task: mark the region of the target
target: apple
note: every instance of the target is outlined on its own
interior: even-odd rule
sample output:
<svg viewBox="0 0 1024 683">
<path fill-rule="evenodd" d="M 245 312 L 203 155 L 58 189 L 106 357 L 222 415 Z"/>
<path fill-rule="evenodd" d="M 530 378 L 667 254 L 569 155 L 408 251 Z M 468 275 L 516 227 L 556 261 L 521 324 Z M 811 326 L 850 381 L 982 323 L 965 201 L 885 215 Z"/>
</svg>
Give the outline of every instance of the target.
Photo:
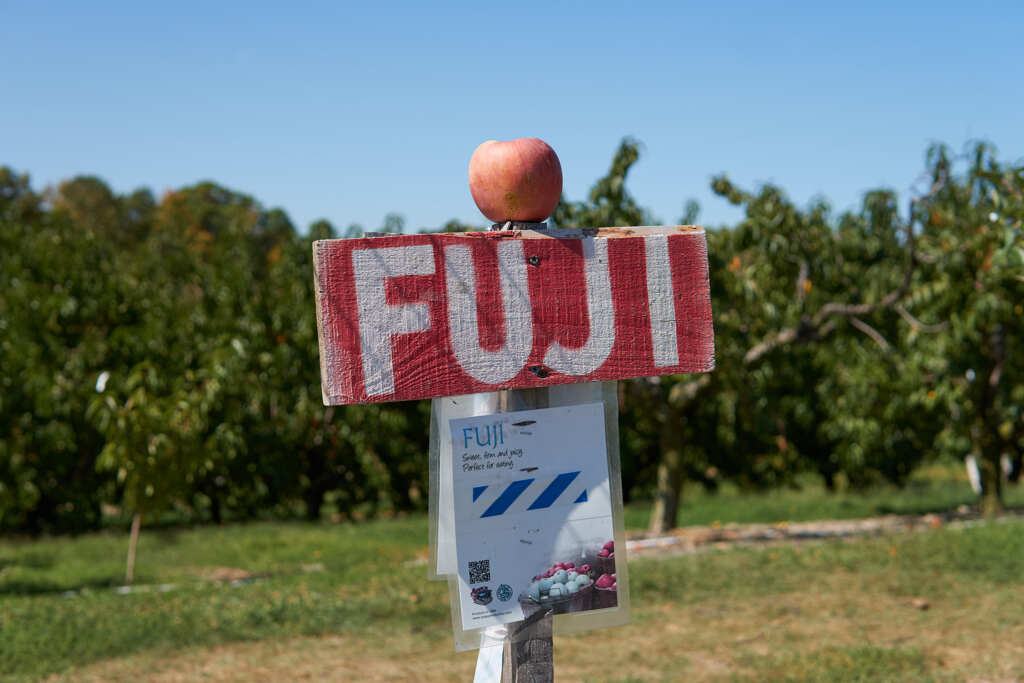
<svg viewBox="0 0 1024 683">
<path fill-rule="evenodd" d="M 487 141 L 478 146 L 471 157 L 468 176 L 471 194 L 478 207 L 487 218 L 496 223 L 508 221 L 521 222 L 542 222 L 554 211 L 562 192 L 562 171 L 558 157 L 548 144 L 538 138 L 522 138 L 510 141 Z"/>
</svg>

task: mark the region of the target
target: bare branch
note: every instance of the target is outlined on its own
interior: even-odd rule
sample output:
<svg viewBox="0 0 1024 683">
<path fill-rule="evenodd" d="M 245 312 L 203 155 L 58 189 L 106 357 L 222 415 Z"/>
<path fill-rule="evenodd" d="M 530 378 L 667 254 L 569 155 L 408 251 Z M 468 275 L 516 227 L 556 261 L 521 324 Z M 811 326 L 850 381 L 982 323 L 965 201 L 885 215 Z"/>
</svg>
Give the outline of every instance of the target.
<svg viewBox="0 0 1024 683">
<path fill-rule="evenodd" d="M 930 333 L 936 333 L 949 328 L 949 321 L 944 321 L 940 323 L 930 325 L 923 323 L 906 310 L 902 304 L 897 304 L 894 308 L 901 317 L 916 331 Z"/>
<path fill-rule="evenodd" d="M 807 260 L 802 258 L 800 265 L 799 273 L 797 279 L 795 293 L 796 299 L 802 306 L 805 301 L 807 292 L 807 282 L 809 266 Z"/>
<path fill-rule="evenodd" d="M 915 257 L 918 261 L 930 264 L 934 264 L 938 262 L 938 257 L 933 255 L 926 254 L 922 252 L 918 252 Z"/>
<path fill-rule="evenodd" d="M 915 193 L 919 196 L 914 201 L 922 203 L 927 200 L 935 197 L 940 190 L 944 187 L 948 179 L 947 172 L 941 169 L 939 174 L 932 183 L 927 191 L 922 193 L 915 189 L 915 186 L 923 180 L 926 180 L 930 177 L 928 172 L 921 174 L 910 187 L 910 193 Z"/>
<path fill-rule="evenodd" d="M 678 383 L 672 387 L 668 399 L 669 403 L 675 406 L 681 406 L 693 401 L 702 390 L 711 384 L 711 375 L 707 374 L 702 374 L 696 378 L 685 383 Z"/>
<path fill-rule="evenodd" d="M 770 351 L 780 346 L 786 345 L 796 341 L 800 334 L 801 326 L 785 329 L 774 335 L 772 335 L 761 342 L 750 348 L 744 356 L 744 365 L 750 365 Z"/>
<path fill-rule="evenodd" d="M 812 325 L 805 317 L 798 326 L 785 329 L 752 347 L 748 350 L 743 359 L 744 365 L 750 365 L 756 362 L 765 355 L 778 347 L 793 343 L 807 343 L 820 340 L 829 335 L 838 326 L 838 322 L 835 318 L 818 325 Z"/>
<path fill-rule="evenodd" d="M 887 351 L 891 348 L 889 344 L 879 332 L 856 316 L 850 318 L 850 323 L 859 330 L 868 336 L 873 340 L 881 347 L 883 351 Z"/>
</svg>

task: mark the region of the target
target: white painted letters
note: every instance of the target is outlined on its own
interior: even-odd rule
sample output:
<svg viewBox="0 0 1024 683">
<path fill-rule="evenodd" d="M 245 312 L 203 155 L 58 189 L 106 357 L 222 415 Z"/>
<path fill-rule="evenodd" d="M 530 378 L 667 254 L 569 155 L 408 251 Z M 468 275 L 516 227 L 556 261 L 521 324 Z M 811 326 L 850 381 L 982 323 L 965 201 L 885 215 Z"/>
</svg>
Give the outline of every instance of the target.
<svg viewBox="0 0 1024 683">
<path fill-rule="evenodd" d="M 390 340 L 396 335 L 425 331 L 430 328 L 430 313 L 427 303 L 417 301 L 390 306 L 386 301 L 385 279 L 392 277 L 414 275 L 429 275 L 435 272 L 433 246 L 419 245 L 373 249 L 357 249 L 352 251 L 352 257 L 359 321 L 360 344 L 366 396 L 379 396 L 394 393 L 394 373 Z"/>
<path fill-rule="evenodd" d="M 678 353 L 673 286 L 668 246 L 668 237 L 664 235 L 645 236 L 644 241 L 646 256 L 646 274 L 654 363 L 655 367 L 669 367 L 678 364 Z"/>
<path fill-rule="evenodd" d="M 615 322 L 607 250 L 608 240 L 586 240 L 581 242 L 583 252 L 589 334 L 585 343 L 581 347 L 573 349 L 567 348 L 554 340 L 544 357 L 544 364 L 554 370 L 563 374 L 577 376 L 591 374 L 606 361 L 615 343 Z"/>
<path fill-rule="evenodd" d="M 510 240 L 498 243 L 497 251 L 504 323 L 504 345 L 498 351 L 488 351 L 481 348 L 478 321 L 477 295 L 472 254 L 468 245 L 454 245 L 444 248 L 450 332 L 450 339 L 455 357 L 463 370 L 476 380 L 489 384 L 499 384 L 515 377 L 524 367 L 532 347 L 532 310 L 528 286 L 527 271 L 522 242 Z"/>
<path fill-rule="evenodd" d="M 343 240 L 318 243 L 318 324 L 327 332 L 321 355 L 326 401 L 359 400 L 369 402 L 427 395 L 449 395 L 505 387 L 547 386 L 602 378 L 667 374 L 689 368 L 704 371 L 714 365 L 704 235 L 658 228 L 636 235 L 600 237 L 499 236 L 408 236 L 411 241 Z"/>
</svg>

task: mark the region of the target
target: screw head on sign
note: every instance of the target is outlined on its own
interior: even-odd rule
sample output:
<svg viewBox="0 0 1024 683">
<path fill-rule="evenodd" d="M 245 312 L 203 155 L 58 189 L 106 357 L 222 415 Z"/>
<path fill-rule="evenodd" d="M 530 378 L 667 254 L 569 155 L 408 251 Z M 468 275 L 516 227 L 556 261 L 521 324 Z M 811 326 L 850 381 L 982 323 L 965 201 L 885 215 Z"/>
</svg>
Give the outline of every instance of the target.
<svg viewBox="0 0 1024 683">
<path fill-rule="evenodd" d="M 543 222 L 555 209 L 562 192 L 562 172 L 559 160 L 553 149 L 545 141 L 535 138 L 522 138 L 511 141 L 486 141 L 476 148 L 469 163 L 469 185 L 474 201 L 483 214 L 493 222 Z"/>
</svg>

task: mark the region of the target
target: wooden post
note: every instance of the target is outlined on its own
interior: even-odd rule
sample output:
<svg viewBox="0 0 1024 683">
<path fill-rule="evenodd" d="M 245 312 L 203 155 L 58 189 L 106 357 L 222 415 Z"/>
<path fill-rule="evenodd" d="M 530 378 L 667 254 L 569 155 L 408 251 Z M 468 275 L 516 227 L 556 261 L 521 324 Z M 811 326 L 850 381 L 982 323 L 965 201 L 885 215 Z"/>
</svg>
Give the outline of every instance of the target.
<svg viewBox="0 0 1024 683">
<path fill-rule="evenodd" d="M 523 621 L 508 624 L 503 654 L 502 683 L 550 683 L 554 681 L 553 660 L 553 642 L 552 637 L 553 619 L 552 612 L 539 610 Z"/>
<path fill-rule="evenodd" d="M 551 683 L 554 679 L 553 667 L 552 612 L 548 609 L 537 611 L 522 621 L 508 624 L 503 653 L 502 683 Z M 549 403 L 547 387 L 517 390 L 500 390 L 498 398 L 498 412 L 508 412 L 547 408 Z"/>
<path fill-rule="evenodd" d="M 553 616 L 550 610 L 539 610 L 522 621 L 508 624 L 503 651 L 502 683 L 550 683 L 554 681 L 553 662 Z M 498 412 L 508 412 L 545 408 L 549 407 L 548 387 L 498 391 Z M 492 225 L 492 230 L 511 229 L 525 229 L 546 230 L 546 223 L 509 223 Z"/>
</svg>

